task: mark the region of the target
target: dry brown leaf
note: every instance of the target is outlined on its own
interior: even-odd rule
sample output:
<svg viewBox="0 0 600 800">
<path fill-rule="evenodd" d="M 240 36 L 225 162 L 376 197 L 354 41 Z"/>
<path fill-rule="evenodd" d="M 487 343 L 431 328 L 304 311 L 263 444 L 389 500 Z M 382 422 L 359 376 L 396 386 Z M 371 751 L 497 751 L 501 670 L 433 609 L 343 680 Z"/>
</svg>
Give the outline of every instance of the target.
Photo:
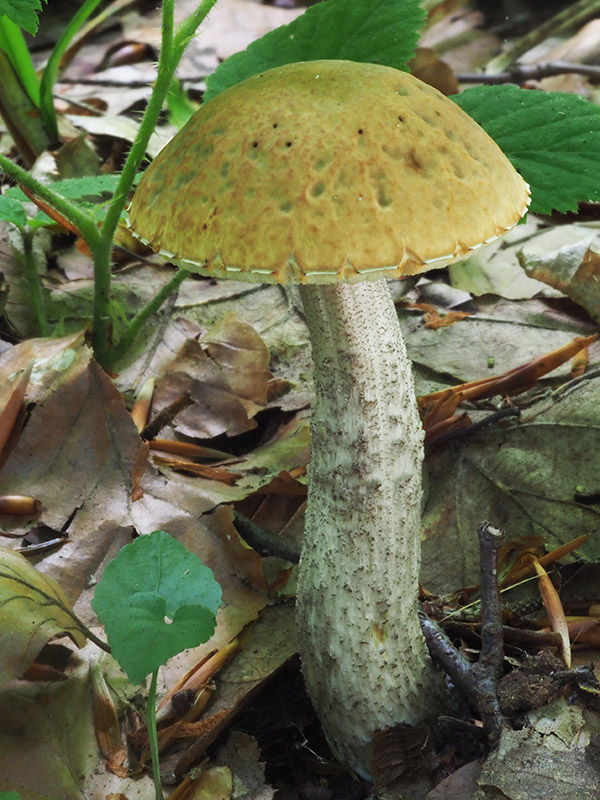
<svg viewBox="0 0 600 800">
<path fill-rule="evenodd" d="M 561 648 L 563 660 L 567 669 L 571 667 L 571 650 L 569 632 L 565 616 L 564 610 L 557 591 L 544 568 L 534 556 L 531 556 L 531 562 L 538 576 L 541 596 L 549 616 L 551 629 L 560 635 L 562 644 Z"/>
<path fill-rule="evenodd" d="M 408 65 L 413 75 L 421 80 L 437 89 L 445 95 L 450 95 L 458 93 L 459 89 L 458 81 L 453 71 L 446 62 L 440 59 L 433 49 L 425 47 L 420 47 L 416 49 L 415 55 Z"/>
<path fill-rule="evenodd" d="M 153 460 L 155 464 L 168 466 L 175 470 L 193 475 L 195 475 L 226 484 L 232 486 L 242 477 L 242 473 L 231 471 L 221 467 L 214 467 L 207 465 L 199 464 L 189 459 L 183 457 L 165 456 L 154 455 Z"/>
<path fill-rule="evenodd" d="M 212 438 L 225 432 L 232 436 L 254 428 L 256 423 L 249 417 L 245 398 L 239 397 L 224 377 L 218 365 L 208 357 L 198 342 L 194 340 L 188 340 L 165 373 L 157 382 L 153 400 L 153 413 L 159 411 L 186 393 L 192 398 L 192 404 L 179 413 L 174 421 L 174 429 L 184 435 L 201 439 Z"/>
<path fill-rule="evenodd" d="M 44 560 L 44 569 L 56 578 L 72 601 L 78 598 L 86 583 L 106 554 L 108 543 L 122 524 L 130 524 L 131 493 L 134 488 L 133 469 L 141 470 L 146 446 L 141 440 L 118 392 L 110 380 L 91 359 L 91 352 L 77 341 L 66 339 L 52 357 L 34 366 L 35 387 L 45 386 L 46 390 L 39 398 L 17 443 L 0 473 L 0 492 L 26 494 L 41 501 L 44 506 L 39 523 L 69 534 L 61 550 L 48 554 Z M 4 357 L 0 357 L 0 375 L 4 367 Z M 13 350 L 7 356 L 14 361 Z"/>
<path fill-rule="evenodd" d="M 210 719 L 215 718 L 216 722 L 209 731 L 199 737 L 194 737 L 177 752 L 163 759 L 163 768 L 180 777 L 185 773 L 191 764 L 196 763 L 208 746 L 252 697 L 281 667 L 296 652 L 294 613 L 293 604 L 267 607 L 253 630 L 249 646 L 243 648 L 218 676 L 215 699 L 210 708 Z"/>
<path fill-rule="evenodd" d="M 239 397 L 249 401 L 248 410 L 249 415 L 266 405 L 268 384 L 272 376 L 269 370 L 269 353 L 263 341 L 254 328 L 243 320 L 237 313 L 230 311 L 212 326 L 202 340 L 207 343 L 208 354 L 219 367 L 232 390 Z"/>
<path fill-rule="evenodd" d="M 14 437 L 17 420 L 22 415 L 23 409 L 23 403 L 31 374 L 32 364 L 24 368 L 23 372 L 14 379 L 11 386 L 12 390 L 6 402 L 0 415 L 0 465 L 5 460 L 6 456 L 4 449 L 9 439 Z"/>
<path fill-rule="evenodd" d="M 0 550 L 0 685 L 21 676 L 32 663 L 44 645 L 54 636 L 66 633 L 81 648 L 86 642 L 86 638 L 74 619 L 71 607 L 60 586 L 53 580 L 34 569 L 22 555 L 2 546 Z"/>
<path fill-rule="evenodd" d="M 462 384 L 419 397 L 418 401 L 422 417 L 430 425 L 435 424 L 443 419 L 445 414 L 453 414 L 460 402 L 468 400 L 477 400 L 503 394 L 513 395 L 526 390 L 541 377 L 566 362 L 598 339 L 598 334 L 586 337 L 576 337 L 564 346 L 503 374 Z"/>
</svg>

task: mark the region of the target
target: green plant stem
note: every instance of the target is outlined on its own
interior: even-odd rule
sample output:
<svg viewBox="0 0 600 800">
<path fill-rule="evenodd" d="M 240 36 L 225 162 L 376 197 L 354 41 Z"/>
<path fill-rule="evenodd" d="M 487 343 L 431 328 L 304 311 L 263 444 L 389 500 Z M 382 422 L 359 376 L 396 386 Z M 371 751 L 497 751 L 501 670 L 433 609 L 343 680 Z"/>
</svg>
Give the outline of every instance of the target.
<svg viewBox="0 0 600 800">
<path fill-rule="evenodd" d="M 54 106 L 53 90 L 62 57 L 73 38 L 93 11 L 102 0 L 86 0 L 74 15 L 55 45 L 41 77 L 39 92 L 40 96 L 39 100 L 40 110 L 45 129 L 51 141 L 56 142 L 59 137 L 56 112 Z"/>
<path fill-rule="evenodd" d="M 61 195 L 55 192 L 47 185 L 42 184 L 29 173 L 7 158 L 0 154 L 0 171 L 11 178 L 18 184 L 23 186 L 54 209 L 75 227 L 92 251 L 97 247 L 101 239 L 100 233 L 92 216 L 81 210 Z"/>
<path fill-rule="evenodd" d="M 4 50 L 12 64 L 22 84 L 34 105 L 39 107 L 40 97 L 40 89 L 36 71 L 24 38 L 20 28 L 5 16 L 0 16 L 0 48 Z"/>
<path fill-rule="evenodd" d="M 26 228 L 20 228 L 23 246 L 23 262 L 29 285 L 30 298 L 37 322 L 39 334 L 44 337 L 50 335 L 50 329 L 47 318 L 45 308 L 45 304 L 40 276 L 37 270 L 33 254 L 33 232 Z"/>
<path fill-rule="evenodd" d="M 110 354 L 109 365 L 112 366 L 117 363 L 125 354 L 146 322 L 160 307 L 168 298 L 172 293 L 176 291 L 184 280 L 189 276 L 190 271 L 180 268 L 171 279 L 157 294 L 130 322 L 125 332 L 117 345 Z"/>
<path fill-rule="evenodd" d="M 160 769 L 157 732 L 156 713 L 156 692 L 158 673 L 158 668 L 152 672 L 150 686 L 147 701 L 147 725 L 148 739 L 151 758 L 153 779 L 155 787 L 155 796 L 156 800 L 163 800 L 162 785 Z"/>
<path fill-rule="evenodd" d="M 569 5 L 544 21 L 534 29 L 515 41 L 501 53 L 487 64 L 484 73 L 493 74 L 504 71 L 522 55 L 529 50 L 552 35 L 582 24 L 600 11 L 600 0 L 581 0 Z"/>
<path fill-rule="evenodd" d="M 174 42 L 174 49 L 175 57 L 179 60 L 192 37 L 193 37 L 198 27 L 208 14 L 218 0 L 203 0 L 198 7 L 196 11 L 180 24 L 176 32 Z"/>
<path fill-rule="evenodd" d="M 90 248 L 94 263 L 94 301 L 92 331 L 92 345 L 96 359 L 103 367 L 110 362 L 109 351 L 110 314 L 109 310 L 111 275 L 111 251 L 115 232 L 131 190 L 136 173 L 146 153 L 147 145 L 165 101 L 175 70 L 188 43 L 217 0 L 203 0 L 194 13 L 181 23 L 174 34 L 174 0 L 163 0 L 162 43 L 156 82 L 137 135 L 133 143 L 105 218 L 99 231 L 91 216 L 81 211 L 67 200 L 36 180 L 28 173 L 4 157 L 0 155 L 0 170 L 17 182 L 20 183 L 61 214 L 78 230 Z M 166 299 L 161 291 L 159 303 L 152 301 L 148 311 L 142 310 L 132 322 L 133 330 L 127 331 L 124 338 L 131 342 L 149 315 Z M 95 0 L 89 0 L 84 6 L 90 10 Z M 173 283 L 172 289 L 176 288 L 186 275 Z"/>
<path fill-rule="evenodd" d="M 148 142 L 156 124 L 165 99 L 176 64 L 173 63 L 173 28 L 174 0 L 163 0 L 162 42 L 158 68 L 158 77 L 137 134 L 125 163 L 117 186 L 101 229 L 102 245 L 94 254 L 94 302 L 92 336 L 92 345 L 96 359 L 103 367 L 110 362 L 109 345 L 110 316 L 109 311 L 111 273 L 111 247 L 115 232 L 130 192 L 138 167 L 145 155 Z"/>
<path fill-rule="evenodd" d="M 174 36 L 174 0 L 163 0 L 162 42 L 156 82 L 137 134 L 123 168 L 122 173 L 106 215 L 101 231 L 103 241 L 112 243 L 117 226 L 126 203 L 138 168 L 145 156 L 148 143 L 165 101 L 175 70 L 186 47 L 200 24 L 215 4 L 217 0 L 203 0 L 193 14 L 181 23 Z M 110 248 L 101 247 L 94 256 L 95 286 L 92 344 L 96 359 L 103 366 L 112 361 L 108 350 L 110 318 L 108 308 L 110 296 Z"/>
</svg>

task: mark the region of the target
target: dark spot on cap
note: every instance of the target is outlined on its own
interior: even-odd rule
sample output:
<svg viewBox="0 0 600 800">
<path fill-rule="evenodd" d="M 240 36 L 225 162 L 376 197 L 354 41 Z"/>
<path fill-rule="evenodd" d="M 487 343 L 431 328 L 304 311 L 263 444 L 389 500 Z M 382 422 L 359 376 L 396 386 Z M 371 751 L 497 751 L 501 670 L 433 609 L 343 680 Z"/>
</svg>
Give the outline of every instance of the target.
<svg viewBox="0 0 600 800">
<path fill-rule="evenodd" d="M 407 167 L 416 171 L 418 171 L 423 167 L 417 156 L 414 150 L 411 150 L 406 158 L 405 162 Z"/>
</svg>

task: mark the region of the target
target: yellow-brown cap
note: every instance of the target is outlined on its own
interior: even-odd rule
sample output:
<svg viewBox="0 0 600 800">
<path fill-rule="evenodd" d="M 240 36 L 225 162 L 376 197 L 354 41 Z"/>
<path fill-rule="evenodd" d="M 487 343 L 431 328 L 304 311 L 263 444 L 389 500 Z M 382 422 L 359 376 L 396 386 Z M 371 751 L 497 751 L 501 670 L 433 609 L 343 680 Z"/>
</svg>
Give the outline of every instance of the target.
<svg viewBox="0 0 600 800">
<path fill-rule="evenodd" d="M 129 223 L 134 232 L 152 247 L 194 271 L 213 276 L 265 282 L 325 283 L 396 277 L 446 265 L 510 230 L 528 209 L 529 189 L 493 140 L 451 100 L 409 74 L 374 64 L 326 60 L 289 64 L 256 75 L 223 92 L 200 109 L 150 165 L 139 184 L 130 209 Z"/>
</svg>

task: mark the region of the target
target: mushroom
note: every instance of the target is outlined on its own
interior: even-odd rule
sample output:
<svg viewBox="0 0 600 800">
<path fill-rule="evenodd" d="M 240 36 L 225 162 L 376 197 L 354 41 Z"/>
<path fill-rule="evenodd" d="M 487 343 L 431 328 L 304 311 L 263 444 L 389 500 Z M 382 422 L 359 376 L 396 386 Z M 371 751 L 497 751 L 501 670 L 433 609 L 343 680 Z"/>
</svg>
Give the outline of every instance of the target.
<svg viewBox="0 0 600 800">
<path fill-rule="evenodd" d="M 426 650 L 417 615 L 420 538 L 422 435 L 410 365 L 386 280 L 444 266 L 507 232 L 527 210 L 529 189 L 496 144 L 456 104 L 407 73 L 374 64 L 323 60 L 289 64 L 260 73 L 226 90 L 201 108 L 150 165 L 140 182 L 129 213 L 130 226 L 148 245 L 189 269 L 215 278 L 299 284 L 312 345 L 315 399 L 312 411 L 309 486 L 297 605 L 299 648 L 307 688 L 335 756 L 361 776 L 369 777 L 374 732 L 402 723 L 416 724 L 435 713 L 439 685 Z"/>
</svg>

